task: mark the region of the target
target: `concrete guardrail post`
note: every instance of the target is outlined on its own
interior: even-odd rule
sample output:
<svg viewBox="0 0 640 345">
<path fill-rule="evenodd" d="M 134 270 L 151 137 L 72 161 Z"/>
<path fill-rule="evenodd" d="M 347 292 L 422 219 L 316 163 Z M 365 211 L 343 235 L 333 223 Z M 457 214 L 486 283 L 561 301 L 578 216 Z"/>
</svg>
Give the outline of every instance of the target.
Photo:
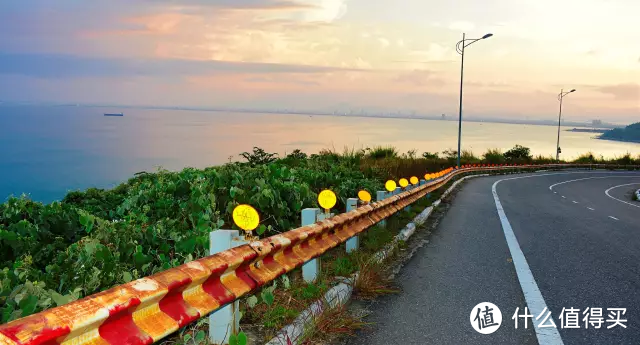
<svg viewBox="0 0 640 345">
<path fill-rule="evenodd" d="M 346 245 L 346 253 L 350 253 L 359 249 L 359 236 L 355 236 L 347 240 Z M 349 198 L 348 200 L 347 198 L 346 208 L 346 212 L 350 212 L 358 207 L 358 198 Z"/>
<path fill-rule="evenodd" d="M 381 201 L 388 197 L 389 195 L 389 193 L 385 191 L 377 191 L 376 194 L 376 201 Z M 383 220 L 378 223 L 379 226 L 386 227 L 386 220 Z"/>
<path fill-rule="evenodd" d="M 321 258 L 317 257 L 307 262 L 302 266 L 303 280 L 306 282 L 315 282 L 318 278 L 321 272 Z M 302 210 L 301 223 L 302 226 L 310 225 L 331 217 L 335 214 L 330 213 L 330 214 L 323 213 L 319 208 L 307 208 Z"/>
<path fill-rule="evenodd" d="M 303 278 L 305 282 L 312 282 L 316 281 L 319 276 L 321 269 L 321 260 L 319 257 L 311 260 L 303 264 L 302 268 Z M 301 213 L 301 225 L 304 226 L 313 224 L 320 220 L 319 217 L 321 214 L 321 210 L 318 208 L 304 208 Z"/>
<path fill-rule="evenodd" d="M 209 339 L 211 343 L 218 344 L 227 344 L 231 334 L 238 334 L 240 330 L 239 324 L 240 320 L 239 301 L 235 301 L 209 315 Z M 210 232 L 210 255 L 214 255 L 223 251 L 249 243 L 244 237 L 240 235 L 238 230 L 218 230 Z"/>
<path fill-rule="evenodd" d="M 408 185 L 403 191 L 401 187 L 400 191 L 396 194 L 399 194 L 405 191 L 408 191 L 412 189 L 412 185 Z M 409 212 L 411 208 L 411 206 L 406 206 L 404 209 L 404 211 Z"/>
</svg>

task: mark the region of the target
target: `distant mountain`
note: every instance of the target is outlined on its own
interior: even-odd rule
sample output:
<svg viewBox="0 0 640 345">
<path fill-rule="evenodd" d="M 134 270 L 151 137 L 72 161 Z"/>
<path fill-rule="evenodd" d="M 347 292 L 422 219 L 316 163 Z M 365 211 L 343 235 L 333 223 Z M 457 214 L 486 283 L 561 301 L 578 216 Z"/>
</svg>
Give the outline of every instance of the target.
<svg viewBox="0 0 640 345">
<path fill-rule="evenodd" d="M 624 128 L 616 128 L 608 131 L 602 134 L 599 138 L 601 139 L 621 141 L 630 142 L 640 142 L 640 122 L 629 125 Z"/>
</svg>

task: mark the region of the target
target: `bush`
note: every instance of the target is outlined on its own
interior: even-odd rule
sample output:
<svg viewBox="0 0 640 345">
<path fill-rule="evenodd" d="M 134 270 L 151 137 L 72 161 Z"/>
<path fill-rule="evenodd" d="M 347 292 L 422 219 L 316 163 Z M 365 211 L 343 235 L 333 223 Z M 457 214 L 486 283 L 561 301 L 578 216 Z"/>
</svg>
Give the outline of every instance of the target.
<svg viewBox="0 0 640 345">
<path fill-rule="evenodd" d="M 442 152 L 444 158 L 450 161 L 456 161 L 457 159 L 458 151 L 453 149 L 447 149 Z"/>
<path fill-rule="evenodd" d="M 505 162 L 505 158 L 502 152 L 498 149 L 489 149 L 484 153 L 483 157 L 485 162 L 491 164 L 501 164 Z"/>
<path fill-rule="evenodd" d="M 393 158 L 398 157 L 398 153 L 395 147 L 388 146 L 384 147 L 382 146 L 378 146 L 371 149 L 367 149 L 368 151 L 368 158 L 374 159 Z"/>
<path fill-rule="evenodd" d="M 439 156 L 437 152 L 436 153 L 424 152 L 422 155 L 423 158 L 428 159 L 435 159 L 435 160 L 439 159 Z"/>
<path fill-rule="evenodd" d="M 278 155 L 275 153 L 267 153 L 262 148 L 254 147 L 252 153 L 244 152 L 239 155 L 246 159 L 248 164 L 252 166 L 267 164 L 275 161 Z"/>
<path fill-rule="evenodd" d="M 516 145 L 511 149 L 504 153 L 504 158 L 509 161 L 526 161 L 528 162 L 532 160 L 532 157 L 530 153 L 530 149 L 526 147 L 520 145 Z"/>
</svg>

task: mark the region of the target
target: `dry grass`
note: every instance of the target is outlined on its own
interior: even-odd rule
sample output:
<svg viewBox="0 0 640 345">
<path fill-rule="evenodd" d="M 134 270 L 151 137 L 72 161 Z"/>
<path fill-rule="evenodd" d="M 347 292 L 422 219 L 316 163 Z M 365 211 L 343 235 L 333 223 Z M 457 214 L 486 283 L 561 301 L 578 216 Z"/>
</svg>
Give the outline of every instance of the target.
<svg viewBox="0 0 640 345">
<path fill-rule="evenodd" d="M 315 318 L 315 323 L 305 330 L 304 339 L 300 344 L 309 345 L 315 345 L 326 344 L 337 338 L 348 336 L 353 336 L 357 330 L 362 328 L 367 325 L 359 318 L 350 313 L 346 306 L 329 307 L 329 305 L 325 305 L 324 311 Z"/>
<path fill-rule="evenodd" d="M 380 296 L 390 294 L 398 293 L 401 291 L 396 287 L 394 286 L 393 281 L 388 278 L 389 274 L 386 272 L 381 263 L 374 260 L 369 256 L 364 256 L 355 256 L 354 259 L 358 267 L 359 273 L 354 283 L 354 297 L 363 300 L 373 300 Z"/>
</svg>

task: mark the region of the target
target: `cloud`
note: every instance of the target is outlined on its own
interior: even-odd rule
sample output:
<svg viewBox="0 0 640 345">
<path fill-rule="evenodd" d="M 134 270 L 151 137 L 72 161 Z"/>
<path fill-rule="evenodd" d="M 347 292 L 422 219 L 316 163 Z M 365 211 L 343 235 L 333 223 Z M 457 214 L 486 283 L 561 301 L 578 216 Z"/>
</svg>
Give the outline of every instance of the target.
<svg viewBox="0 0 640 345">
<path fill-rule="evenodd" d="M 65 55 L 25 54 L 0 54 L 0 75 L 19 75 L 47 79 L 61 79 L 91 77 L 104 77 L 109 78 L 138 76 L 157 77 L 185 76 L 207 74 L 237 73 L 277 74 L 282 73 L 301 74 L 324 73 L 342 71 L 360 71 L 352 68 L 341 68 L 288 64 L 258 63 L 222 61 L 211 60 L 207 61 L 168 59 L 136 59 L 114 58 L 94 58 Z"/>
<path fill-rule="evenodd" d="M 179 6 L 210 7 L 220 8 L 243 9 L 301 9 L 316 8 L 315 4 L 306 2 L 298 1 L 268 0 L 146 0 L 145 3 L 149 5 L 165 4 Z"/>
<path fill-rule="evenodd" d="M 435 77 L 436 74 L 432 71 L 428 70 L 417 70 L 417 69 L 410 72 L 402 73 L 397 74 L 393 80 L 394 82 L 402 84 L 409 84 L 415 86 L 439 86 L 444 84 L 444 81 Z"/>
<path fill-rule="evenodd" d="M 299 79 L 292 78 L 272 77 L 259 76 L 257 77 L 253 77 L 244 79 L 245 82 L 253 83 L 266 84 L 289 84 L 309 86 L 317 86 L 321 84 L 316 81 Z"/>
<path fill-rule="evenodd" d="M 620 84 L 601 86 L 591 86 L 594 90 L 606 94 L 613 95 L 616 99 L 621 100 L 635 100 L 640 103 L 640 84 L 628 83 L 624 84 Z"/>
<path fill-rule="evenodd" d="M 466 32 L 468 32 L 474 30 L 476 26 L 474 23 L 466 21 L 457 21 L 450 23 L 449 28 L 451 30 Z"/>
<path fill-rule="evenodd" d="M 489 82 L 469 81 L 465 81 L 465 85 L 472 86 L 501 89 L 508 88 L 513 88 L 515 85 L 509 83 L 503 82 Z"/>
</svg>

